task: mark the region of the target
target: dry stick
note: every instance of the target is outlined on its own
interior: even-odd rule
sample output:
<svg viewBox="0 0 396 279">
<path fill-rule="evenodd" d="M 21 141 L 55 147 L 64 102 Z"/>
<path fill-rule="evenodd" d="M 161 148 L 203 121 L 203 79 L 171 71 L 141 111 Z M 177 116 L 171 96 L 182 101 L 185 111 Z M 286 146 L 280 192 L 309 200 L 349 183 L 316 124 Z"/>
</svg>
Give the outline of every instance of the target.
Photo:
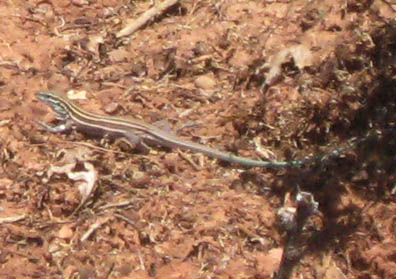
<svg viewBox="0 0 396 279">
<path fill-rule="evenodd" d="M 83 242 L 89 238 L 95 230 L 96 230 L 106 223 L 109 222 L 110 218 L 104 218 L 106 219 L 98 220 L 92 224 L 91 225 L 87 231 L 81 236 L 80 241 Z"/>
<path fill-rule="evenodd" d="M 299 244 L 299 240 L 305 224 L 309 217 L 314 214 L 318 211 L 318 202 L 315 201 L 313 195 L 308 192 L 300 191 L 299 187 L 297 187 L 297 191 L 295 199 L 297 203 L 297 208 L 295 214 L 292 218 L 286 218 L 284 224 L 287 231 L 287 239 L 286 243 L 279 268 L 275 279 L 288 279 L 290 276 L 293 268 L 301 256 L 303 247 Z"/>
<path fill-rule="evenodd" d="M 157 6 L 155 6 L 152 8 L 143 13 L 139 18 L 135 20 L 133 19 L 128 20 L 126 25 L 123 29 L 116 33 L 116 37 L 119 38 L 121 37 L 130 35 L 136 31 L 150 20 L 159 15 L 169 8 L 170 7 L 174 5 L 179 1 L 177 0 L 165 0 Z"/>
<path fill-rule="evenodd" d="M 12 223 L 20 221 L 24 219 L 25 219 L 26 215 L 18 215 L 20 216 L 15 216 L 0 218 L 0 224 L 7 223 Z"/>
<path fill-rule="evenodd" d="M 195 169 L 193 170 L 199 171 L 201 168 L 196 164 L 195 163 L 195 162 L 184 153 L 182 152 L 178 149 L 177 151 L 180 156 L 189 163 L 191 164 L 191 166 Z"/>
</svg>

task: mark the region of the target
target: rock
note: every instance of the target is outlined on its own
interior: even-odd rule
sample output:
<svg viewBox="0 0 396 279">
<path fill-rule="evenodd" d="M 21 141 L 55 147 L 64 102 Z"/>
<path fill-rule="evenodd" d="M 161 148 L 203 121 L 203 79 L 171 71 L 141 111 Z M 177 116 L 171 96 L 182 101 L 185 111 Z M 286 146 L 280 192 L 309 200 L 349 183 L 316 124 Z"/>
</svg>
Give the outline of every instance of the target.
<svg viewBox="0 0 396 279">
<path fill-rule="evenodd" d="M 207 90 L 214 89 L 216 85 L 216 81 L 211 77 L 206 75 L 202 75 L 195 79 L 194 83 L 196 87 L 202 89 Z"/>
</svg>

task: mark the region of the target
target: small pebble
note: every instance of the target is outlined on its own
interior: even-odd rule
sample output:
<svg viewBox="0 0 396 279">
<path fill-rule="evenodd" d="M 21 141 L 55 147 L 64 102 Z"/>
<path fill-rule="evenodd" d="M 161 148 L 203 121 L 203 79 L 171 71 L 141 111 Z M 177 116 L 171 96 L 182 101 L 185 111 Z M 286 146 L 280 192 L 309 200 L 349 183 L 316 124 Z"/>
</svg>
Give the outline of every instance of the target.
<svg viewBox="0 0 396 279">
<path fill-rule="evenodd" d="M 202 75 L 195 79 L 194 83 L 196 87 L 202 89 L 207 90 L 214 89 L 216 85 L 216 81 L 211 77 L 210 76 Z"/>
</svg>

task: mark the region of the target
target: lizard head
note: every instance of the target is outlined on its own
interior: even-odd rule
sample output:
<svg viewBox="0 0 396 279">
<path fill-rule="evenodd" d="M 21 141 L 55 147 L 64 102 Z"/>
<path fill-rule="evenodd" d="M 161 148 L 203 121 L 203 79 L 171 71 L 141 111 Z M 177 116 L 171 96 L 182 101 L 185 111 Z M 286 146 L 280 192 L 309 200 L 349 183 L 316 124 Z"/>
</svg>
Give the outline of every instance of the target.
<svg viewBox="0 0 396 279">
<path fill-rule="evenodd" d="M 52 92 L 50 91 L 41 91 L 37 93 L 36 92 L 36 97 L 40 100 L 49 105 L 57 114 L 60 119 L 65 119 L 69 118 L 69 111 L 71 111 L 67 108 L 70 106 L 67 98 L 64 94 Z"/>
</svg>

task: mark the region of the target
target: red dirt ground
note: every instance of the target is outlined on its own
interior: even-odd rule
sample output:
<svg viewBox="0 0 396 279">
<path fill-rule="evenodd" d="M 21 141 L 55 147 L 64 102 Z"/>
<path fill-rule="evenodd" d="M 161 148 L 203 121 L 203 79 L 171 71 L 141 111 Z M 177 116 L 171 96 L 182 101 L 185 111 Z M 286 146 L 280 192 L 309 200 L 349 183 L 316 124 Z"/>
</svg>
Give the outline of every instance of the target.
<svg viewBox="0 0 396 279">
<path fill-rule="evenodd" d="M 290 278 L 359 278 L 363 279 L 396 278 L 396 180 L 395 167 L 396 45 L 395 4 L 387 1 L 236 1 L 181 1 L 131 35 L 117 38 L 116 33 L 159 1 L 73 0 L 43 1 L 5 0 L 0 6 L 0 278 L 270 278 L 278 270 L 285 244 L 286 234 L 279 224 L 275 213 L 284 205 L 285 197 L 296 192 L 296 186 L 313 194 L 319 205 L 319 213 L 309 219 L 304 229 L 298 258 L 290 271 Z M 35 98 L 35 93 L 42 89 L 72 91 L 82 98 L 76 102 L 88 110 L 103 114 L 124 115 L 150 122 L 167 120 L 180 137 L 199 142 L 248 157 L 270 160 L 288 160 L 316 154 L 344 144 L 353 137 L 362 138 L 372 130 L 378 134 L 346 151 L 341 157 L 301 167 L 280 169 L 244 168 L 208 158 L 204 155 L 153 146 L 148 155 L 135 150 L 121 141 L 100 140 L 79 133 L 53 134 L 43 130 L 36 121 L 54 121 L 54 113 Z M 82 182 L 70 178 L 73 173 L 85 171 L 92 164 L 94 192 L 77 211 L 82 199 L 79 190 Z M 56 165 L 62 169 L 50 176 Z M 72 170 L 63 169 L 72 162 Z"/>
</svg>

